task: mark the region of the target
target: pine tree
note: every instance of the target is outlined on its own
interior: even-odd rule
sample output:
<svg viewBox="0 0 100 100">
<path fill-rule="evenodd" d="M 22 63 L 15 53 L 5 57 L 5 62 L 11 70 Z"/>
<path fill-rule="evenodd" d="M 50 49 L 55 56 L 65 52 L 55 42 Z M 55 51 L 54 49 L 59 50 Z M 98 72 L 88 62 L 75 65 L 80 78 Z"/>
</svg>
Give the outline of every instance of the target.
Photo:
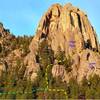
<svg viewBox="0 0 100 100">
<path fill-rule="evenodd" d="M 69 96 L 69 98 L 76 99 L 78 99 L 78 93 L 79 87 L 77 81 L 74 79 L 70 79 L 69 83 L 69 87 L 70 93 L 68 94 Z"/>
</svg>

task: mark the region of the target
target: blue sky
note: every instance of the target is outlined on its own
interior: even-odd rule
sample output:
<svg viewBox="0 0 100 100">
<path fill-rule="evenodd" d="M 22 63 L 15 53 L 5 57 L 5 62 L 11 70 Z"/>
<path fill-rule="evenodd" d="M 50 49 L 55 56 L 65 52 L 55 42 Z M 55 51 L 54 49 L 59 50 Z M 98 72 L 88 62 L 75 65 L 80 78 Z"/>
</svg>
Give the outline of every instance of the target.
<svg viewBox="0 0 100 100">
<path fill-rule="evenodd" d="M 73 5 L 78 7 L 86 12 L 91 23 L 94 27 L 96 31 L 99 38 L 100 40 L 100 21 L 99 23 L 100 15 L 99 11 L 100 9 L 100 0 L 0 0 L 0 21 L 4 24 L 5 28 L 11 29 L 10 30 L 11 32 L 16 35 L 34 35 L 39 22 L 42 16 L 52 4 L 57 3 L 59 3 L 63 5 L 69 2 L 71 2 Z"/>
</svg>

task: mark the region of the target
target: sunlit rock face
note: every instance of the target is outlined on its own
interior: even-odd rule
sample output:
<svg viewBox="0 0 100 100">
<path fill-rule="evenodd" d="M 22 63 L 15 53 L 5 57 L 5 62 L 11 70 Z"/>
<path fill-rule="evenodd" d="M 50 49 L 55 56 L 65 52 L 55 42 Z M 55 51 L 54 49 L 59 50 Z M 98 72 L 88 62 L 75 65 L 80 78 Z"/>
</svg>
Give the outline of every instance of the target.
<svg viewBox="0 0 100 100">
<path fill-rule="evenodd" d="M 69 79 L 71 76 L 77 78 L 79 81 L 84 77 L 86 73 L 91 73 L 90 71 L 86 72 L 85 69 L 89 69 L 88 64 L 93 62 L 97 63 L 94 65 L 97 67 L 99 67 L 99 63 L 95 57 L 94 51 L 97 52 L 98 52 L 98 47 L 99 45 L 97 39 L 96 34 L 88 19 L 87 15 L 82 11 L 76 7 L 72 6 L 70 3 L 63 6 L 62 6 L 59 4 L 55 4 L 51 6 L 48 10 L 43 16 L 40 21 L 37 29 L 36 34 L 31 43 L 29 49 L 30 47 L 30 52 L 25 59 L 25 63 L 27 66 L 27 74 L 25 75 L 29 75 L 29 71 L 30 72 L 32 72 L 30 75 L 30 76 L 32 75 L 33 77 L 32 73 L 38 73 L 36 72 L 40 69 L 38 63 L 36 63 L 36 59 L 37 51 L 39 47 L 39 43 L 42 41 L 47 40 L 48 42 L 48 44 L 54 52 L 55 55 L 60 47 L 61 51 L 64 51 L 66 56 L 70 55 L 74 61 L 74 62 L 71 66 L 73 70 L 72 70 L 71 74 L 72 73 Z M 67 75 L 70 75 L 69 73 L 65 73 L 67 74 L 64 74 L 65 78 L 65 80 L 69 80 Z M 89 53 L 90 55 L 88 58 L 88 60 L 86 60 Z M 95 71 L 95 73 L 98 73 L 98 71 Z M 54 70 L 53 73 L 55 73 Z M 56 76 L 58 75 L 56 74 L 55 74 Z M 83 55 L 84 57 L 83 59 Z M 82 70 L 82 74 L 81 72 Z M 91 58 L 92 57 L 94 58 Z M 93 60 L 90 60 L 91 59 Z"/>
</svg>

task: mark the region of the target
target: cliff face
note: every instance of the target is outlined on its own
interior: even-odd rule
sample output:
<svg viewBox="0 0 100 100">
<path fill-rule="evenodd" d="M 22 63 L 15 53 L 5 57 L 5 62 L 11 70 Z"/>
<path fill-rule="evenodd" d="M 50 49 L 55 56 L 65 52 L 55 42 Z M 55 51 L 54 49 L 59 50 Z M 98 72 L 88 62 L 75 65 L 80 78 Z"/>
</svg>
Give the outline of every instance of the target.
<svg viewBox="0 0 100 100">
<path fill-rule="evenodd" d="M 70 4 L 68 4 L 63 7 L 58 4 L 56 4 L 49 8 L 49 9 L 46 13 L 42 18 L 37 29 L 36 35 L 32 42 L 30 46 L 30 49 L 32 49 L 33 45 L 34 40 L 40 41 L 40 40 L 45 38 L 49 40 L 48 41 L 52 48 L 55 52 L 59 49 L 57 48 L 60 47 L 62 51 L 63 51 L 67 52 L 65 53 L 78 52 L 85 48 L 89 48 L 93 49 L 98 50 L 98 45 L 96 37 L 95 32 L 88 19 L 86 15 L 81 11 L 77 8 L 74 7 Z M 89 42 L 89 47 L 86 47 L 86 43 L 87 45 Z M 71 44 L 75 45 L 73 49 L 72 47 Z M 34 50 L 30 50 L 32 51 Z"/>
<path fill-rule="evenodd" d="M 65 6 L 62 6 L 58 4 L 53 4 L 44 15 L 41 20 L 37 29 L 37 30 L 36 34 L 31 43 L 29 49 L 30 47 L 30 52 L 25 59 L 25 64 L 27 65 L 27 69 L 26 74 L 27 75 L 31 76 L 32 81 L 36 76 L 40 68 L 39 63 L 37 63 L 36 58 L 37 53 L 39 46 L 40 43 L 46 40 L 48 43 L 48 44 L 54 52 L 54 55 L 56 55 L 58 51 L 59 47 L 61 52 L 62 51 L 64 52 L 66 57 L 70 56 L 73 62 L 70 66 L 72 70 L 71 71 L 66 73 L 64 67 L 61 67 L 63 70 L 60 75 L 63 76 L 63 80 L 67 81 L 72 77 L 76 78 L 79 81 L 81 81 L 83 77 L 89 78 L 87 77 L 92 74 L 99 74 L 100 72 L 99 65 L 100 67 L 100 57 L 98 53 L 98 47 L 99 45 L 97 39 L 96 34 L 88 19 L 86 14 L 79 9 L 75 7 L 70 4 L 66 4 Z M 54 64 L 53 68 L 52 69 L 52 73 L 54 77 L 58 76 L 57 71 L 60 70 L 57 66 L 61 66 L 58 64 Z M 32 76 L 36 75 L 35 76 L 35 77 Z M 92 66 L 93 68 L 90 67 Z"/>
</svg>

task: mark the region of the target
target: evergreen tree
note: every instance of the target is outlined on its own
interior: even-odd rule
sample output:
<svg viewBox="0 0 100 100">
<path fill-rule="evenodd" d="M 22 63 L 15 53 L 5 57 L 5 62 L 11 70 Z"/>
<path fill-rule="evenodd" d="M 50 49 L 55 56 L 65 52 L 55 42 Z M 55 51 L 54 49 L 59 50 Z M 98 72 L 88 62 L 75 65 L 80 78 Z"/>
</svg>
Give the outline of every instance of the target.
<svg viewBox="0 0 100 100">
<path fill-rule="evenodd" d="M 69 91 L 70 91 L 68 95 L 68 97 L 74 99 L 78 99 L 78 93 L 79 89 L 78 91 L 79 87 L 77 81 L 75 79 L 71 79 L 69 82 Z"/>
</svg>

